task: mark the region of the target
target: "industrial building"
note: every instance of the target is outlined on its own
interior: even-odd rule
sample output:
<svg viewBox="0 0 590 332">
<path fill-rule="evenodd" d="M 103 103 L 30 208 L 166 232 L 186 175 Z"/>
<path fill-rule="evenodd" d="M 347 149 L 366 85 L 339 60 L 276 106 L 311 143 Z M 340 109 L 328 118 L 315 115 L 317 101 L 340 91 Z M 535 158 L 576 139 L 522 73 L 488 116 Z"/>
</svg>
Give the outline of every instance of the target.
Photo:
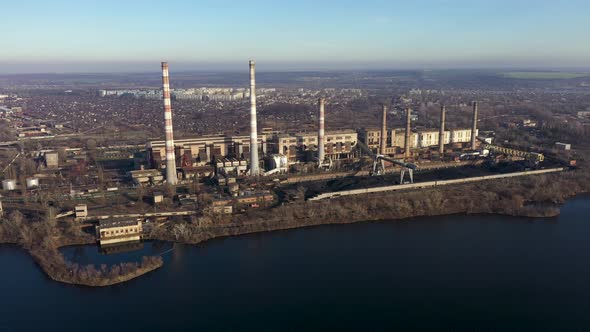
<svg viewBox="0 0 590 332">
<path fill-rule="evenodd" d="M 100 220 L 98 225 L 96 227 L 96 236 L 101 246 L 104 245 L 119 243 L 133 241 L 139 241 L 141 238 L 142 228 L 142 224 L 140 220 Z"/>
<path fill-rule="evenodd" d="M 87 218 L 88 216 L 88 209 L 86 204 L 79 204 L 75 206 L 75 211 L 74 209 L 75 215 L 76 219 L 81 218 Z"/>
<path fill-rule="evenodd" d="M 312 152 L 317 151 L 318 141 L 318 134 L 314 132 L 308 133 L 291 133 L 278 135 L 271 140 L 276 148 L 275 152 L 287 157 L 289 163 L 293 163 L 303 161 L 312 161 L 316 158 Z M 354 155 L 354 150 L 357 144 L 358 136 L 356 130 L 342 130 L 326 131 L 324 138 L 324 156 L 332 160 L 351 159 Z"/>
<path fill-rule="evenodd" d="M 215 135 L 208 135 L 199 137 L 184 139 L 178 139 L 174 141 L 176 153 L 179 157 L 176 162 L 177 167 L 185 166 L 188 158 L 189 164 L 186 166 L 202 166 L 216 160 L 225 158 L 248 159 L 250 150 L 250 136 L 243 135 L 237 136 Z M 163 156 L 165 156 L 165 140 L 158 140 L 156 141 L 149 141 L 146 146 L 150 166 L 154 168 L 165 168 L 165 164 Z M 258 138 L 260 153 L 265 154 L 267 150 L 266 135 L 262 134 Z"/>
<path fill-rule="evenodd" d="M 567 143 L 557 142 L 556 141 L 555 146 L 558 150 L 562 150 L 566 151 L 571 150 L 571 144 Z"/>
<path fill-rule="evenodd" d="M 440 129 L 418 129 L 412 131 L 410 135 L 409 146 L 411 149 L 422 148 L 427 148 L 439 146 Z M 405 128 L 398 128 L 392 129 L 388 128 L 385 132 L 387 133 L 385 154 L 396 154 L 399 149 L 403 149 L 405 142 Z M 367 145 L 370 149 L 376 153 L 380 151 L 381 137 L 382 129 L 377 127 L 361 128 L 358 132 L 359 140 Z M 444 130 L 444 144 L 463 144 L 471 142 L 471 128 L 459 128 L 461 129 Z"/>
</svg>

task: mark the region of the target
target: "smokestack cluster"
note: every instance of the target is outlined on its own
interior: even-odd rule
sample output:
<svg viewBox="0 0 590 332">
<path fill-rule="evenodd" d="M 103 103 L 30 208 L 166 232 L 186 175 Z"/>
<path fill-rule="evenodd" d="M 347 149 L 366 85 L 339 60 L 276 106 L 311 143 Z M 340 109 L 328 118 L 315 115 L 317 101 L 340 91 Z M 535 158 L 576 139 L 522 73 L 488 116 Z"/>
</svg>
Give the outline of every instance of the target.
<svg viewBox="0 0 590 332">
<path fill-rule="evenodd" d="M 384 103 L 382 106 L 382 124 L 380 142 L 380 154 L 384 155 L 386 154 L 387 134 L 387 107 Z"/>
<path fill-rule="evenodd" d="M 405 133 L 404 152 L 405 158 L 409 158 L 411 156 L 410 153 L 410 149 L 411 129 L 411 108 L 407 108 L 406 111 L 406 128 Z"/>
<path fill-rule="evenodd" d="M 445 123 L 446 112 L 446 108 L 443 104 L 441 107 L 440 121 L 439 142 L 439 153 L 441 157 L 443 156 L 444 152 L 444 143 Z"/>
<path fill-rule="evenodd" d="M 175 149 L 173 135 L 172 114 L 170 93 L 169 70 L 167 62 L 161 62 L 162 72 L 162 79 L 163 89 L 162 89 L 164 105 L 165 131 L 166 168 L 166 180 L 168 184 L 175 185 L 177 184 Z"/>
<path fill-rule="evenodd" d="M 476 149 L 476 134 L 477 130 L 478 112 L 478 103 L 475 101 L 472 102 L 473 110 L 473 118 L 471 134 L 471 149 L 474 150 Z"/>
<path fill-rule="evenodd" d="M 319 98 L 318 102 L 319 104 L 319 108 L 318 139 L 318 158 L 320 165 L 324 161 L 325 157 L 324 143 L 325 127 L 325 102 L 324 98 Z"/>
<path fill-rule="evenodd" d="M 258 176 L 259 172 L 257 134 L 256 104 L 255 77 L 255 63 L 254 59 L 249 61 L 250 79 L 250 175 L 254 176 Z"/>
</svg>

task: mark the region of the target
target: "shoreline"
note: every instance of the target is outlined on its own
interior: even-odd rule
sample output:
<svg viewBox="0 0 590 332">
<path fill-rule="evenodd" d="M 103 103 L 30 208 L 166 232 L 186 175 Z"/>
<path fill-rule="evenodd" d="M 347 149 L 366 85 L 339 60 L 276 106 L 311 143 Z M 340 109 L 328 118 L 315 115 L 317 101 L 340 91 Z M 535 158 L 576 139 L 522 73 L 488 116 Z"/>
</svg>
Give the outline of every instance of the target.
<svg viewBox="0 0 590 332">
<path fill-rule="evenodd" d="M 573 186 L 568 182 L 577 179 L 570 177 L 548 175 L 537 177 L 537 185 L 542 186 L 544 182 L 559 180 L 568 190 L 560 193 L 543 190 L 548 196 L 540 196 L 535 199 L 526 199 L 518 194 L 520 189 L 523 195 L 534 193 L 526 181 L 518 180 L 504 181 L 500 187 L 495 190 L 491 184 L 476 183 L 464 184 L 450 187 L 378 194 L 360 195 L 354 198 L 344 197 L 313 202 L 305 201 L 240 215 L 235 215 L 228 219 L 213 219 L 209 217 L 201 217 L 195 222 L 180 222 L 164 227 L 155 228 L 153 232 L 146 235 L 146 239 L 193 245 L 199 244 L 212 239 L 249 234 L 324 225 L 349 224 L 368 221 L 375 222 L 421 217 L 460 214 L 480 214 L 538 218 L 558 216 L 563 203 L 575 196 L 589 192 L 588 188 L 581 186 Z M 85 267 L 80 267 L 75 263 L 66 261 L 59 249 L 67 246 L 78 245 L 96 244 L 95 238 L 87 234 L 74 236 L 58 234 L 51 245 L 43 241 L 40 245 L 12 242 L 26 250 L 43 272 L 52 280 L 73 285 L 93 287 L 104 287 L 123 283 L 147 274 L 161 268 L 164 264 L 161 256 L 144 257 L 142 263 L 123 263 L 98 270 L 91 264 Z M 1 241 L 8 244 L 12 241 Z"/>
</svg>

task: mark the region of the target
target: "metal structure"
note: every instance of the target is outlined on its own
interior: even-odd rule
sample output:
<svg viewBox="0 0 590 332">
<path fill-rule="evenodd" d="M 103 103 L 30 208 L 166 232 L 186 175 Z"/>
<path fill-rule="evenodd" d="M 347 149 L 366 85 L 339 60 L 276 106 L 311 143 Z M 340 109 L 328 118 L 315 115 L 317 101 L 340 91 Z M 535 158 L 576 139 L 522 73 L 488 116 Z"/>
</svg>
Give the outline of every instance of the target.
<svg viewBox="0 0 590 332">
<path fill-rule="evenodd" d="M 476 134 L 477 130 L 478 112 L 478 103 L 475 101 L 472 102 L 473 112 L 472 126 L 471 135 L 471 149 L 474 150 L 476 149 L 476 139 L 477 135 Z"/>
<path fill-rule="evenodd" d="M 162 89 L 164 105 L 165 129 L 166 151 L 166 180 L 168 184 L 175 185 L 177 184 L 176 164 L 175 150 L 173 134 L 172 114 L 170 93 L 169 72 L 169 68 L 167 62 L 161 62 L 162 72 Z"/>
<path fill-rule="evenodd" d="M 439 153 L 442 158 L 444 154 L 444 143 L 445 123 L 446 112 L 446 108 L 443 104 L 443 106 L 441 106 L 440 123 L 439 138 Z"/>
<path fill-rule="evenodd" d="M 407 108 L 406 111 L 406 127 L 405 131 L 404 150 L 404 154 L 405 158 L 409 158 L 411 155 L 410 147 L 411 131 L 411 108 Z"/>
<path fill-rule="evenodd" d="M 523 158 L 537 164 L 544 161 L 544 155 L 540 153 L 524 151 L 490 144 L 483 144 L 482 149 L 499 154 L 505 154 L 503 155 L 518 157 Z"/>
<path fill-rule="evenodd" d="M 383 155 L 387 154 L 386 153 L 387 137 L 387 107 L 384 103 L 382 106 L 382 124 L 380 142 L 380 153 Z"/>
<path fill-rule="evenodd" d="M 373 160 L 373 165 L 371 175 L 381 175 L 385 173 L 385 166 L 384 161 L 387 161 L 393 164 L 401 167 L 400 174 L 400 184 L 404 184 L 404 177 L 407 172 L 409 176 L 410 183 L 413 183 L 413 171 L 419 167 L 417 165 L 412 163 L 408 163 L 402 160 L 396 160 L 380 154 L 376 154 L 372 152 L 370 148 L 363 142 L 359 141 L 358 144 L 362 151 L 369 155 Z"/>
<path fill-rule="evenodd" d="M 321 166 L 324 161 L 325 157 L 324 137 L 325 133 L 325 102 L 324 98 L 319 98 L 318 102 L 319 106 L 318 137 L 318 164 Z"/>
<path fill-rule="evenodd" d="M 255 63 L 254 59 L 249 61 L 250 85 L 250 169 L 249 171 L 251 176 L 258 176 L 260 173 L 259 167 L 258 148 L 257 128 L 256 109 L 256 99 L 255 76 Z"/>
</svg>

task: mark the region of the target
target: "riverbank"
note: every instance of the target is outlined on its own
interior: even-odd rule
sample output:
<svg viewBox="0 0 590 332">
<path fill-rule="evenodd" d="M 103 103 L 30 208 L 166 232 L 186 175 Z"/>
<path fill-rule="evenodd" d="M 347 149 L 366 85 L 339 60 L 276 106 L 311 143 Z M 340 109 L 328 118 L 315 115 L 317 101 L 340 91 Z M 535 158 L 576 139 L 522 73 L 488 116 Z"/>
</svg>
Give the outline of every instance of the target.
<svg viewBox="0 0 590 332">
<path fill-rule="evenodd" d="M 95 244 L 96 240 L 92 235 L 82 232 L 80 228 L 71 224 L 59 225 L 54 221 L 24 221 L 21 212 L 15 211 L 7 218 L 3 219 L 0 225 L 0 243 L 13 244 L 20 246 L 28 252 L 35 262 L 50 279 L 63 283 L 83 286 L 98 287 L 109 286 L 128 281 L 153 271 L 163 266 L 163 259 L 158 256 L 145 256 L 140 263 L 121 263 L 110 266 L 102 265 L 97 268 L 93 263 L 83 266 L 67 261 L 59 249 L 63 247 L 78 245 Z"/>
<path fill-rule="evenodd" d="M 261 211 L 253 211 L 230 218 L 200 217 L 191 222 L 176 223 L 165 228 L 157 228 L 149 235 L 152 239 L 195 244 L 214 238 L 252 233 L 321 225 L 326 224 L 345 224 L 363 221 L 396 220 L 414 217 L 460 214 L 494 214 L 525 217 L 552 217 L 558 215 L 562 204 L 568 199 L 580 193 L 590 192 L 590 182 L 584 173 L 570 172 L 561 174 L 551 174 L 522 178 L 505 179 L 493 182 L 480 182 L 401 192 L 387 192 L 336 198 L 312 202 L 302 201 Z"/>
<path fill-rule="evenodd" d="M 161 227 L 154 227 L 151 233 L 146 236 L 150 239 L 195 244 L 215 238 L 328 224 L 346 224 L 364 221 L 396 220 L 414 217 L 459 214 L 495 214 L 530 217 L 549 217 L 558 215 L 560 206 L 569 198 L 577 194 L 590 191 L 590 183 L 584 173 L 571 172 L 562 174 L 552 174 L 490 182 L 469 183 L 452 186 L 400 192 L 387 192 L 336 198 L 312 202 L 302 201 L 230 217 L 206 216 L 168 223 Z M 59 251 L 60 247 L 95 243 L 94 237 L 74 227 L 61 228 L 49 225 L 44 222 L 27 223 L 6 220 L 0 229 L 0 243 L 15 243 L 26 249 L 41 268 L 53 280 L 70 284 L 89 286 L 108 286 L 128 281 L 153 271 L 163 266 L 162 257 L 145 257 L 141 263 L 124 263 L 108 267 L 104 265 L 97 269 L 94 265 L 80 266 L 67 261 Z"/>
</svg>

